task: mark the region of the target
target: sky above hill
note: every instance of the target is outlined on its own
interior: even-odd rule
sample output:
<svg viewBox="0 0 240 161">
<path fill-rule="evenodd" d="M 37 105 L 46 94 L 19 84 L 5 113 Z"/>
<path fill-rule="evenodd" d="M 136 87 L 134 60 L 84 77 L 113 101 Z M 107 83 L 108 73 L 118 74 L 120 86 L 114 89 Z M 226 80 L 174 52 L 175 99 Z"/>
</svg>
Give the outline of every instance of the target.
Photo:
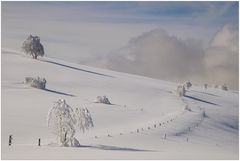
<svg viewBox="0 0 240 161">
<path fill-rule="evenodd" d="M 144 75 L 152 77 L 174 81 L 182 81 L 186 79 L 194 80 L 200 83 L 205 82 L 221 84 L 225 82 L 229 84 L 233 88 L 238 88 L 238 10 L 239 6 L 238 2 L 231 2 L 226 2 L 2 2 L 2 47 L 20 50 L 22 43 L 29 34 L 40 36 L 47 56 L 93 66 Z"/>
</svg>

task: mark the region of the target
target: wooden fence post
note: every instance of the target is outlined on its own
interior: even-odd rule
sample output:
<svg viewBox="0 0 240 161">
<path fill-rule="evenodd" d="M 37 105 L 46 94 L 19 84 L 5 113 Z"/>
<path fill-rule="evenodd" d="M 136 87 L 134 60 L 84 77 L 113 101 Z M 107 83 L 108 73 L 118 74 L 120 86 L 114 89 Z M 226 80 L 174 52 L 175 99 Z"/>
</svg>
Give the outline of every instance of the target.
<svg viewBox="0 0 240 161">
<path fill-rule="evenodd" d="M 12 144 L 12 135 L 9 135 L 9 146 L 13 145 Z"/>
<path fill-rule="evenodd" d="M 38 146 L 41 146 L 41 139 L 39 137 L 38 142 Z"/>
</svg>

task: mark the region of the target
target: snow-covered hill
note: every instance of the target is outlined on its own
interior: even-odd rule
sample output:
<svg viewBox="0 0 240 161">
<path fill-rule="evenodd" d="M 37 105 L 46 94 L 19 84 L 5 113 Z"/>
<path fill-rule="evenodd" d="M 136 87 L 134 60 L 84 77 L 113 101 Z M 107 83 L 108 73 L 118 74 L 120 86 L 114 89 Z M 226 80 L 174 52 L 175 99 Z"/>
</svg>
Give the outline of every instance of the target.
<svg viewBox="0 0 240 161">
<path fill-rule="evenodd" d="M 239 155 L 238 137 L 239 135 L 239 112 L 238 91 L 226 91 L 211 88 L 205 89 L 200 86 L 195 85 L 186 92 L 187 96 L 180 98 L 175 94 L 177 84 L 170 82 L 153 79 L 145 77 L 89 67 L 48 58 L 42 58 L 35 60 L 27 57 L 23 54 L 7 50 L 2 50 L 2 106 L 1 110 L 2 132 L 2 159 L 238 159 Z M 55 140 L 55 136 L 48 129 L 46 123 L 46 119 L 49 108 L 60 98 L 65 99 L 70 106 L 77 107 L 87 107 L 90 111 L 92 115 L 95 127 L 84 134 L 78 133 L 77 137 L 83 147 L 77 148 L 73 148 L 50 146 L 49 144 Z M 29 87 L 24 84 L 24 79 L 28 76 L 41 76 L 46 78 L 47 82 L 46 90 L 42 90 Z M 103 95 L 107 96 L 113 105 L 94 103 L 96 98 Z M 8 138 L 11 133 L 13 136 L 13 145 L 8 147 Z M 39 137 L 42 141 L 42 146 L 38 147 L 37 143 Z M 191 110 L 185 110 L 186 105 Z"/>
</svg>

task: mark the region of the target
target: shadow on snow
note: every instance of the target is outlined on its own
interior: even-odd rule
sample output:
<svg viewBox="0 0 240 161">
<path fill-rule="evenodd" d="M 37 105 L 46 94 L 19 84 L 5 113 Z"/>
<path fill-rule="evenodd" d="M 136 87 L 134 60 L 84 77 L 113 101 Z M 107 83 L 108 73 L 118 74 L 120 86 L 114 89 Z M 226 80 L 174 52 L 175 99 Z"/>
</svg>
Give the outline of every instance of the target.
<svg viewBox="0 0 240 161">
<path fill-rule="evenodd" d="M 198 101 L 209 104 L 217 106 L 221 106 L 219 105 L 218 104 L 207 101 L 201 99 L 191 96 L 186 95 L 185 97 L 196 100 L 197 101 Z"/>
<path fill-rule="evenodd" d="M 95 72 L 88 70 L 81 69 L 76 67 L 71 67 L 73 66 L 66 65 L 59 63 L 47 60 L 39 60 L 45 62 L 50 63 L 64 67 L 76 70 L 89 73 L 102 76 L 114 78 L 113 76 L 103 74 Z"/>
<path fill-rule="evenodd" d="M 42 89 L 45 91 L 54 93 L 67 96 L 75 97 L 75 95 L 70 94 L 66 93 L 53 90 L 52 90 L 45 88 L 46 89 Z"/>
<path fill-rule="evenodd" d="M 138 152 L 156 152 L 152 150 L 134 149 L 136 148 L 119 147 L 115 146 L 103 145 L 82 145 L 78 148 L 85 148 L 83 147 L 88 148 L 90 148 L 102 150 L 106 150 L 119 151 L 123 151 Z"/>
<path fill-rule="evenodd" d="M 195 90 L 190 90 L 194 92 L 195 92 L 209 95 L 218 97 L 220 96 L 210 93 L 197 91 Z"/>
</svg>

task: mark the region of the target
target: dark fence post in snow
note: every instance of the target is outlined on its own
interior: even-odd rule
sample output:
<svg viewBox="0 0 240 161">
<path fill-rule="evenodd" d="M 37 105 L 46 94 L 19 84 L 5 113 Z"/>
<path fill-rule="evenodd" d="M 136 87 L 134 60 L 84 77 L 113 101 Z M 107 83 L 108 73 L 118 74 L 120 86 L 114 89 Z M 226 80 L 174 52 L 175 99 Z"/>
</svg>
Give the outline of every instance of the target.
<svg viewBox="0 0 240 161">
<path fill-rule="evenodd" d="M 12 144 L 12 135 L 9 135 L 9 146 L 13 145 Z"/>
<path fill-rule="evenodd" d="M 38 141 L 38 145 L 39 147 L 41 143 L 41 139 L 39 137 Z"/>
</svg>

